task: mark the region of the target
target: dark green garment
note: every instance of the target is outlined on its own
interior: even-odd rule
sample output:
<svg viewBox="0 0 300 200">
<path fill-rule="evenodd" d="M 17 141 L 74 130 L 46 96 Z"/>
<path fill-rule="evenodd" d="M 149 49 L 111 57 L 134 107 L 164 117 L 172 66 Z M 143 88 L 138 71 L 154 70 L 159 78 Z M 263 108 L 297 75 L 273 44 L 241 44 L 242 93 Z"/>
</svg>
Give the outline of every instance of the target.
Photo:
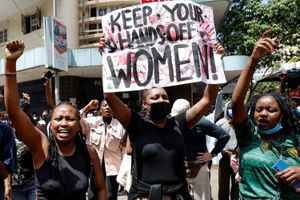
<svg viewBox="0 0 300 200">
<path fill-rule="evenodd" d="M 242 178 L 240 182 L 240 186 L 239 199 L 264 199 L 268 198 L 273 199 L 292 199 L 290 200 L 300 199 L 300 193 L 296 193 L 294 189 L 284 184 L 275 177 L 275 172 L 272 167 L 280 157 L 281 148 L 282 150 L 283 160 L 290 166 L 300 166 L 300 160 L 291 135 L 284 138 L 280 137 L 275 140 L 263 140 L 257 131 L 254 123 L 249 117 L 244 123 L 238 124 L 234 126 L 240 150 L 240 175 Z M 281 189 L 280 197 L 277 189 Z M 284 141 L 284 145 L 282 145 L 282 141 Z M 300 138 L 300 135 L 296 136 Z"/>
</svg>

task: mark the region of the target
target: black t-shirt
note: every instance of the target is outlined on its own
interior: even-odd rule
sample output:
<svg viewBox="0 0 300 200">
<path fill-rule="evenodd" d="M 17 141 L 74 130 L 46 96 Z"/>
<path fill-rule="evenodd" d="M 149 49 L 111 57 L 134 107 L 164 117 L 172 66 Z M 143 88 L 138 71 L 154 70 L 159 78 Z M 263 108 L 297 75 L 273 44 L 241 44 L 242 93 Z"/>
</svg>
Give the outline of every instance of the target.
<svg viewBox="0 0 300 200">
<path fill-rule="evenodd" d="M 12 177 L 12 185 L 13 187 L 22 186 L 27 183 L 33 181 L 34 181 L 34 177 L 35 177 L 33 164 L 32 157 L 30 150 L 23 142 L 16 139 L 17 150 L 18 168 L 18 172 L 13 174 Z"/>
<path fill-rule="evenodd" d="M 168 118 L 165 128 L 158 128 L 149 118 L 143 118 L 135 112 L 132 111 L 130 123 L 127 129 L 130 139 L 133 144 L 134 166 L 134 175 L 140 180 L 149 184 L 155 184 L 170 185 L 184 182 L 185 178 L 183 163 L 185 151 L 182 133 L 188 130 L 187 125 L 185 112 L 175 117 Z"/>
</svg>

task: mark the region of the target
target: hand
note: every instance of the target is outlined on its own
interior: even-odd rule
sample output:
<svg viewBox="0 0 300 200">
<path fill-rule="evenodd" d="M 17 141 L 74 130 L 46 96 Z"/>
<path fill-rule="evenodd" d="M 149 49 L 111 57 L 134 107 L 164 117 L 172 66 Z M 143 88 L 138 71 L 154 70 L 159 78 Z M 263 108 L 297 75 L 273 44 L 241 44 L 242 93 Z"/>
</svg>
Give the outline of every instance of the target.
<svg viewBox="0 0 300 200">
<path fill-rule="evenodd" d="M 267 55 L 269 55 L 278 48 L 278 44 L 276 43 L 276 39 L 278 38 L 269 38 L 269 33 L 273 31 L 270 29 L 263 33 L 262 37 L 256 44 L 252 52 L 251 57 L 258 60 L 263 57 Z"/>
<path fill-rule="evenodd" d="M 225 150 L 223 150 L 222 153 L 223 156 L 229 157 L 229 158 L 233 155 L 231 151 Z"/>
<path fill-rule="evenodd" d="M 204 153 L 198 152 L 198 156 L 195 158 L 197 158 L 197 162 L 198 160 L 200 163 L 204 163 L 209 161 L 212 160 L 213 157 L 211 153 L 206 152 Z"/>
<path fill-rule="evenodd" d="M 14 40 L 9 42 L 5 45 L 5 49 L 4 51 L 6 59 L 7 60 L 17 60 L 23 53 L 25 46 L 24 47 L 24 42 L 20 40 Z"/>
<path fill-rule="evenodd" d="M 4 196 L 4 200 L 12 200 L 12 188 L 10 187 L 5 187 Z"/>
<path fill-rule="evenodd" d="M 99 101 L 97 100 L 91 100 L 88 104 L 88 106 L 89 110 L 98 109 L 99 107 Z"/>
<path fill-rule="evenodd" d="M 300 167 L 298 166 L 291 166 L 286 169 L 276 174 L 275 176 L 280 178 L 280 180 L 284 182 L 286 184 L 290 186 L 291 185 L 296 182 L 300 182 Z"/>
<path fill-rule="evenodd" d="M 216 53 L 221 55 L 221 58 L 223 58 L 225 54 L 225 50 L 223 46 L 218 42 L 216 43 L 214 48 L 215 48 Z"/>
<path fill-rule="evenodd" d="M 281 74 L 279 76 L 279 77 L 281 81 L 285 81 L 287 77 L 287 75 L 288 75 L 286 71 L 285 71 L 281 72 Z"/>
<path fill-rule="evenodd" d="M 28 103 L 30 103 L 30 95 L 28 93 L 24 93 L 23 91 L 22 95 L 23 97 L 22 98 Z"/>
<path fill-rule="evenodd" d="M 106 47 L 105 40 L 106 42 L 104 34 L 101 34 L 99 39 L 98 48 L 99 53 L 102 55 L 104 47 L 105 49 Z"/>
</svg>

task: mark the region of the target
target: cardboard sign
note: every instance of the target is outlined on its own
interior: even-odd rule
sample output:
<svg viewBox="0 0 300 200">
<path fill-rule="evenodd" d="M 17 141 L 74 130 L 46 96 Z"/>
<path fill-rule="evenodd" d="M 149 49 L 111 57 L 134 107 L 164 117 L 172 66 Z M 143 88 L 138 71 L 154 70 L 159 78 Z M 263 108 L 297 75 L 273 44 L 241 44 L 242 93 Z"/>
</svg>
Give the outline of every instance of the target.
<svg viewBox="0 0 300 200">
<path fill-rule="evenodd" d="M 147 3 L 158 2 L 162 2 L 165 0 L 141 0 L 141 1 L 142 4 Z"/>
<path fill-rule="evenodd" d="M 112 92 L 141 90 L 154 87 L 164 87 L 196 82 L 201 81 L 214 84 L 226 82 L 220 56 L 215 53 L 214 48 L 216 41 L 216 35 L 214 25 L 213 12 L 211 7 L 206 6 L 194 3 L 191 1 L 168 1 L 166 2 L 160 2 L 143 4 L 114 11 L 104 16 L 102 20 L 103 28 L 107 43 L 108 49 L 103 55 L 103 86 L 104 92 Z"/>
</svg>

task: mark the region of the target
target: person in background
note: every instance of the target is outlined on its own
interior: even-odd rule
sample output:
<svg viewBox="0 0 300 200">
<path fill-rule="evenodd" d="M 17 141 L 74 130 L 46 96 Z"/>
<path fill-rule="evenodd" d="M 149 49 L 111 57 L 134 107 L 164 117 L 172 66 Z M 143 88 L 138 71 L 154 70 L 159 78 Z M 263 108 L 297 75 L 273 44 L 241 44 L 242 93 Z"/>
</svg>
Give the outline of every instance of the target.
<svg viewBox="0 0 300 200">
<path fill-rule="evenodd" d="M 49 116 L 48 109 L 47 111 L 46 109 L 42 111 L 40 119 L 37 123 L 45 129 L 46 129 L 46 127 L 49 121 Z"/>
<path fill-rule="evenodd" d="M 194 128 L 183 134 L 186 152 L 185 155 L 185 165 L 186 169 L 187 181 L 189 185 L 191 195 L 194 200 L 211 200 L 210 174 L 207 162 L 213 160 L 211 159 L 220 153 L 228 141 L 230 137 L 224 130 L 203 117 L 199 121 Z M 173 104 L 171 111 L 171 116 L 175 116 L 186 111 L 190 108 L 190 104 L 187 100 L 183 99 L 177 99 Z M 215 146 L 211 152 L 208 152 L 206 144 L 206 135 L 216 138 L 216 142 Z"/>
<path fill-rule="evenodd" d="M 36 190 L 35 179 L 34 168 L 32 160 L 32 156 L 29 148 L 20 140 L 15 136 L 15 140 L 17 148 L 17 154 L 18 168 L 17 172 L 12 174 L 12 189 L 13 199 L 24 200 L 36 200 Z M 33 125 L 37 125 L 35 120 L 33 119 L 31 107 L 30 102 L 30 97 L 27 93 L 23 93 L 23 97 L 19 101 L 19 105 L 20 107 L 30 120 Z"/>
<path fill-rule="evenodd" d="M 241 179 L 239 185 L 239 199 L 300 199 L 300 193 L 297 193 L 292 184 L 300 182 L 300 160 L 299 153 L 300 147 L 299 143 L 300 139 L 300 125 L 293 110 L 292 109 L 289 102 L 285 97 L 278 93 L 273 93 L 256 96 L 250 100 L 249 112 L 244 102 L 247 92 L 254 73 L 260 60 L 264 57 L 270 54 L 278 48 L 278 44 L 276 42 L 276 38 L 269 38 L 270 29 L 263 33 L 263 37 L 257 41 L 251 55 L 240 76 L 234 90 L 232 97 L 232 111 L 233 109 L 232 123 L 234 127 L 240 151 L 240 173 Z M 285 162 L 289 167 L 279 172 L 275 172 L 272 167 L 280 160 Z"/>
<path fill-rule="evenodd" d="M 91 146 L 86 145 L 81 136 L 79 119 L 80 121 L 80 117 L 78 109 L 69 103 L 65 102 L 58 104 L 53 110 L 50 123 L 50 136 L 49 138 L 40 130 L 35 127 L 27 116 L 18 105 L 18 91 L 16 79 L 16 61 L 22 54 L 25 47 L 23 41 L 15 40 L 6 44 L 4 50 L 6 59 L 4 73 L 5 73 L 4 84 L 4 95 L 6 107 L 11 121 L 16 131 L 17 136 L 31 151 L 36 178 L 37 194 L 37 200 L 49 199 L 50 200 L 63 200 L 68 199 L 85 200 L 90 176 L 93 167 L 97 188 L 97 199 L 106 200 L 106 195 L 104 181 L 98 156 L 96 150 Z"/>
<path fill-rule="evenodd" d="M 11 191 L 11 174 L 17 171 L 17 162 L 16 149 L 16 145 L 14 140 L 14 136 L 13 129 L 7 124 L 0 121 L 0 200 L 7 199 L 11 199 L 12 196 Z M 5 183 L 4 185 L 4 181 L 5 179 Z"/>
<path fill-rule="evenodd" d="M 226 131 L 229 135 L 230 139 L 222 151 L 222 156 L 219 162 L 218 182 L 219 184 L 218 199 L 221 200 L 229 200 L 227 199 L 236 200 L 238 197 L 238 184 L 235 180 L 235 173 L 230 164 L 231 158 L 232 156 L 236 157 L 237 153 L 236 151 L 237 147 L 237 141 L 234 129 L 230 122 L 232 117 L 232 106 L 231 102 L 227 102 L 224 107 L 224 117 L 217 121 L 216 124 Z"/>
<path fill-rule="evenodd" d="M 182 197 L 187 200 L 192 198 L 185 195 L 186 187 L 186 182 L 184 168 L 184 142 L 181 135 L 188 130 L 193 128 L 215 101 L 219 89 L 219 85 L 208 84 L 204 92 L 202 99 L 196 104 L 185 112 L 170 118 L 166 117 L 170 114 L 171 107 L 167 92 L 164 88 L 153 88 L 145 90 L 143 96 L 143 106 L 146 111 L 146 116 L 142 117 L 137 113 L 129 108 L 113 93 L 105 93 L 105 99 L 113 111 L 114 115 L 127 131 L 132 144 L 133 172 L 132 183 L 128 198 L 129 200 L 136 199 L 138 200 L 143 199 L 155 200 L 162 199 L 174 199 Z M 98 46 L 100 54 L 106 46 L 104 36 L 101 36 Z M 219 53 L 225 52 L 220 44 L 215 45 L 215 51 Z"/>
<path fill-rule="evenodd" d="M 81 126 L 86 139 L 87 144 L 93 145 L 97 151 L 103 171 L 104 176 L 106 180 L 106 184 L 107 194 L 108 200 L 117 200 L 118 193 L 118 189 L 119 185 L 116 179 L 119 172 L 120 167 L 123 155 L 123 150 L 125 149 L 125 145 L 120 144 L 122 139 L 125 135 L 126 131 L 118 121 L 119 120 L 114 119 L 113 116 L 112 110 L 105 100 L 102 100 L 100 106 L 98 100 L 91 100 L 84 108 L 80 110 L 81 116 Z M 99 110 L 99 116 L 91 117 L 86 118 L 86 114 L 92 110 Z M 93 195 L 92 192 L 94 191 L 89 191 L 89 197 L 91 200 Z"/>
</svg>

